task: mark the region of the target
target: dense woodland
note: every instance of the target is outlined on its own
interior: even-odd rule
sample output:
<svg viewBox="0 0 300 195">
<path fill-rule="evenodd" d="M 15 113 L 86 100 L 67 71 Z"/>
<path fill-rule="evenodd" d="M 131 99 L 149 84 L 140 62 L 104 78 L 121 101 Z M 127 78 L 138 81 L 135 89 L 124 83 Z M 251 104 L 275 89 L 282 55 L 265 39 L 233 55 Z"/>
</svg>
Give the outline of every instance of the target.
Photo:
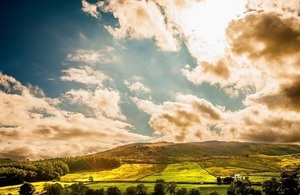
<svg viewBox="0 0 300 195">
<path fill-rule="evenodd" d="M 116 158 L 103 157 L 95 156 L 87 156 L 85 157 L 72 157 L 55 159 L 35 161 L 10 162 L 8 161 L 0 163 L 0 186 L 4 186 L 23 183 L 25 181 L 29 182 L 40 181 L 48 181 L 55 180 L 59 181 L 61 176 L 68 174 L 70 172 L 85 170 L 99 170 L 110 169 L 115 168 L 120 166 L 121 164 L 120 160 Z"/>
</svg>

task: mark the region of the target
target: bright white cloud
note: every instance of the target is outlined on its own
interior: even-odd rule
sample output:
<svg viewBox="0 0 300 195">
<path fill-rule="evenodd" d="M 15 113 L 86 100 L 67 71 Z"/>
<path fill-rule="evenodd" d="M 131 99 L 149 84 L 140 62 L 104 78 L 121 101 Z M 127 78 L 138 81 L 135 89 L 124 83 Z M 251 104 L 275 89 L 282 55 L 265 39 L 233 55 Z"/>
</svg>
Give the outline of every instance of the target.
<svg viewBox="0 0 300 195">
<path fill-rule="evenodd" d="M 97 89 L 93 92 L 80 89 L 81 90 L 77 90 L 71 89 L 73 90 L 68 91 L 64 96 L 70 103 L 84 107 L 84 110 L 89 110 L 93 116 L 99 119 L 103 119 L 101 118 L 106 117 L 112 118 L 121 119 L 125 120 L 126 118 L 121 112 L 119 105 L 120 99 L 120 95 L 118 91 L 105 89 Z"/>
<path fill-rule="evenodd" d="M 97 18 L 99 17 L 99 13 L 97 9 L 97 5 L 91 4 L 86 1 L 87 0 L 82 0 L 82 11 L 88 14 L 89 14 L 94 17 Z"/>
<path fill-rule="evenodd" d="M 103 82 L 105 81 L 112 80 L 111 78 L 100 71 L 97 71 L 88 66 L 81 66 L 83 67 L 75 68 L 70 68 L 66 70 L 63 71 L 64 75 L 64 76 L 61 77 L 61 80 L 66 81 L 71 81 L 81 83 L 88 85 L 95 85 L 101 87 L 103 86 Z"/>
<path fill-rule="evenodd" d="M 128 88 L 131 92 L 138 94 L 145 94 L 150 92 L 150 91 L 149 87 L 146 86 L 141 82 L 142 78 L 140 77 L 133 77 L 130 81 L 126 80 L 124 80 L 124 83 Z"/>
<path fill-rule="evenodd" d="M 129 38 L 140 39 L 145 38 L 149 39 L 151 38 L 155 39 L 157 45 L 161 50 L 168 51 L 177 51 L 179 47 L 178 41 L 170 28 L 166 25 L 165 21 L 165 17 L 158 6 L 152 1 L 123 1 L 113 0 L 106 4 L 98 4 L 101 10 L 105 12 L 112 12 L 119 22 L 119 27 L 106 26 L 106 28 L 114 37 L 118 39 Z"/>
</svg>

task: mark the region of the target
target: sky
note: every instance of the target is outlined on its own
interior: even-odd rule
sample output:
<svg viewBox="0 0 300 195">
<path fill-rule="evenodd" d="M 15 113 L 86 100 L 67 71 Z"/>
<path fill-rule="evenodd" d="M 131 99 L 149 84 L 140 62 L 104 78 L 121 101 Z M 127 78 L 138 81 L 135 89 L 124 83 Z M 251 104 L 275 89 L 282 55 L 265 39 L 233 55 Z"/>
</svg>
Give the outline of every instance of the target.
<svg viewBox="0 0 300 195">
<path fill-rule="evenodd" d="M 0 5 L 0 157 L 20 160 L 29 159 L 41 159 L 68 156 L 77 156 L 95 153 L 129 143 L 166 141 L 171 142 L 195 142 L 212 140 L 227 141 L 300 144 L 300 0 L 106 0 L 102 1 L 92 0 L 29 0 L 25 1 L 3 0 Z"/>
</svg>

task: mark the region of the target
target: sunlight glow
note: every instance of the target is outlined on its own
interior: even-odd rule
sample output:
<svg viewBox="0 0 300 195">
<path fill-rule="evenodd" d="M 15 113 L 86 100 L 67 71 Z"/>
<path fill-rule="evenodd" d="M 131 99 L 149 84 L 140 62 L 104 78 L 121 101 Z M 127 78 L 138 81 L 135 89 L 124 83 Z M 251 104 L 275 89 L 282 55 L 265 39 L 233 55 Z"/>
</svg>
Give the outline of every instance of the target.
<svg viewBox="0 0 300 195">
<path fill-rule="evenodd" d="M 244 0 L 239 1 L 235 0 L 230 0 L 226 1 L 220 0 L 212 0 L 210 1 L 204 1 L 193 5 L 189 7 L 183 11 L 181 17 L 181 21 L 183 28 L 184 33 L 188 41 L 191 52 L 195 57 L 202 59 L 209 62 L 213 62 L 225 53 L 226 43 L 225 31 L 228 24 L 231 20 L 240 16 L 244 12 L 246 1 Z"/>
</svg>

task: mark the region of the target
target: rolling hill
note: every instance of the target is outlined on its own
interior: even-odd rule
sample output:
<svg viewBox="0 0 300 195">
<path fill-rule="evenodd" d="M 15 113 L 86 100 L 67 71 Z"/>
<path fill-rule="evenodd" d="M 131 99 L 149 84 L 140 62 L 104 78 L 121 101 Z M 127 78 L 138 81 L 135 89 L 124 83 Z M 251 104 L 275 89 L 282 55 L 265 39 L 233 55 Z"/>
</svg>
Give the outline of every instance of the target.
<svg viewBox="0 0 300 195">
<path fill-rule="evenodd" d="M 300 154 L 300 145 L 284 144 L 270 144 L 258 143 L 236 142 L 205 141 L 207 142 L 176 143 L 167 142 L 149 143 L 136 143 L 122 146 L 109 150 L 95 154 L 95 155 L 115 157 L 119 157 L 123 163 L 174 163 L 188 161 L 199 161 L 213 157 L 226 158 L 234 156 L 264 155 L 270 156 L 289 155 L 293 154 L 294 155 Z"/>
</svg>

